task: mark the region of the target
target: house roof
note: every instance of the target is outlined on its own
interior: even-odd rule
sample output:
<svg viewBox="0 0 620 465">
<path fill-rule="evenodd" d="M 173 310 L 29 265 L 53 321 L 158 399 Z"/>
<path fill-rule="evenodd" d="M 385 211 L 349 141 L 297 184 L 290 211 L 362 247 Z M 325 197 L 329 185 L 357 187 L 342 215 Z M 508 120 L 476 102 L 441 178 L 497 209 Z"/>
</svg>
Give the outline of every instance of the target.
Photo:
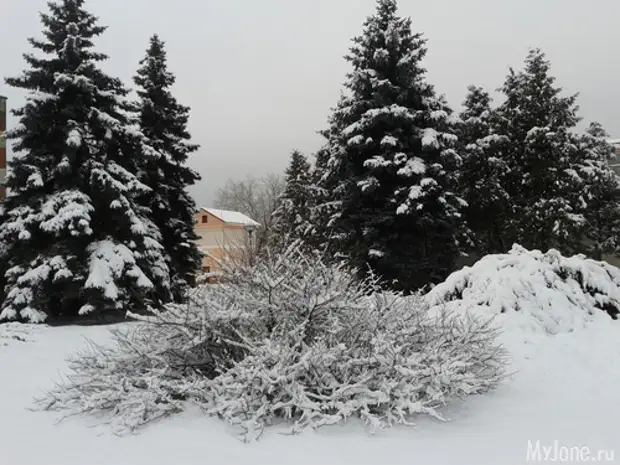
<svg viewBox="0 0 620 465">
<path fill-rule="evenodd" d="M 202 210 L 216 217 L 225 223 L 230 224 L 248 226 L 253 226 L 257 227 L 261 225 L 260 224 L 247 216 L 239 212 L 235 211 L 224 210 L 220 209 L 208 208 L 203 207 Z"/>
</svg>

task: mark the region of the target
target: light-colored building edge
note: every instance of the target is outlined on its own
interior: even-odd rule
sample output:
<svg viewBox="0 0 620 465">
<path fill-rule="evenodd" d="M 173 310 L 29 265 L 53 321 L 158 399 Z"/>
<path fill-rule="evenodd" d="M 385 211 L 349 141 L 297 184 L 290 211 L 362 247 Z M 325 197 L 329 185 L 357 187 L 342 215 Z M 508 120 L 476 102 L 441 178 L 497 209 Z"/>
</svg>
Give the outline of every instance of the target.
<svg viewBox="0 0 620 465">
<path fill-rule="evenodd" d="M 200 250 L 204 254 L 201 273 L 216 273 L 221 271 L 222 264 L 229 260 L 238 260 L 242 258 L 249 248 L 253 247 L 254 232 L 261 224 L 241 213 L 233 211 L 210 208 L 202 208 L 195 213 L 195 231 L 198 236 L 197 243 Z"/>
<path fill-rule="evenodd" d="M 620 139 L 608 139 L 607 142 L 613 146 L 615 155 L 610 158 L 608 162 L 609 167 L 617 174 L 620 175 Z"/>
</svg>

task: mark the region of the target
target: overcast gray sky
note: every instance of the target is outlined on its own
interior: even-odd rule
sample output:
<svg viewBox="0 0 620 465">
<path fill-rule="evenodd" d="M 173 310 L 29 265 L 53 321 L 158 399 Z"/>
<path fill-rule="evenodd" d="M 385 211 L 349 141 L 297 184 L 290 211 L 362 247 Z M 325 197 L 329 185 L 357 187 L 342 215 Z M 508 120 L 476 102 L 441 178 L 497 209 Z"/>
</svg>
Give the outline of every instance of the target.
<svg viewBox="0 0 620 465">
<path fill-rule="evenodd" d="M 360 33 L 364 18 L 375 10 L 373 0 L 91 0 L 86 5 L 109 29 L 98 41 L 99 50 L 111 55 L 105 70 L 129 83 L 148 44 L 148 38 L 156 31 L 167 42 L 170 68 L 177 76 L 176 97 L 193 109 L 189 129 L 202 148 L 190 161 L 203 176 L 202 182 L 192 190 L 199 205 L 209 205 L 216 189 L 228 179 L 282 171 L 293 147 L 310 154 L 322 143 L 316 131 L 324 128 L 329 110 L 336 102 L 348 65 L 343 59 L 351 37 Z M 400 13 L 412 17 L 414 30 L 426 33 L 429 50 L 425 63 L 430 81 L 446 96 L 453 107 L 458 108 L 470 82 L 493 90 L 501 85 L 509 66 L 520 67 L 529 47 L 541 46 L 551 60 L 558 83 L 569 92 L 580 92 L 581 115 L 586 121 L 599 120 L 613 136 L 620 137 L 620 26 L 620 0 L 400 0 Z M 25 38 L 41 34 L 37 12 L 46 8 L 45 0 L 0 0 L 0 75 L 15 75 L 25 66 L 20 55 L 29 49 Z M 0 93 L 10 98 L 9 106 L 21 105 L 23 95 L 1 83 Z"/>
</svg>

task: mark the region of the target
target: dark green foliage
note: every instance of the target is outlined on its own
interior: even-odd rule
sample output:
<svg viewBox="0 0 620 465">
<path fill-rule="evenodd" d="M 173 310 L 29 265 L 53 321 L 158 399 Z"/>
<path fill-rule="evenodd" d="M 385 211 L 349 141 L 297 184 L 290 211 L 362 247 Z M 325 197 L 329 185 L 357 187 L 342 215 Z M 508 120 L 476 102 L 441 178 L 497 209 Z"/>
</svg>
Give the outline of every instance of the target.
<svg viewBox="0 0 620 465">
<path fill-rule="evenodd" d="M 550 74 L 550 64 L 541 50 L 532 49 L 526 59 L 524 69 L 517 72 L 511 69 L 501 90 L 506 100 L 495 110 L 491 110 L 489 96 L 481 89 L 472 87 L 461 116 L 460 141 L 466 158 L 460 184 L 463 195 L 469 204 L 465 219 L 475 234 L 477 255 L 508 251 L 515 242 L 528 249 L 557 249 L 566 255 L 582 251 L 598 258 L 616 250 L 620 212 L 618 208 L 618 178 L 608 167 L 606 161 L 611 149 L 604 139 L 606 135 L 599 124 L 591 125 L 590 134 L 578 135 L 575 130 L 578 121 L 576 95 L 562 96 L 562 89 L 555 86 L 555 79 Z"/>
<path fill-rule="evenodd" d="M 507 138 L 494 134 L 494 114 L 491 108 L 491 99 L 489 94 L 480 87 L 470 86 L 464 105 L 464 109 L 460 116 L 461 120 L 458 131 L 459 141 L 464 160 L 460 175 L 460 192 L 467 204 L 465 211 L 465 219 L 473 238 L 473 250 L 478 257 L 491 253 L 505 252 L 512 245 L 503 243 L 505 235 L 503 228 L 511 214 L 511 203 L 510 198 L 503 185 L 508 171 L 508 166 L 502 158 L 502 149 L 506 147 Z"/>
<path fill-rule="evenodd" d="M 503 156 L 509 168 L 504 185 L 509 194 L 513 209 L 510 219 L 504 228 L 507 238 L 504 245 L 515 242 L 529 249 L 540 249 L 544 251 L 554 247 L 565 254 L 585 251 L 584 241 L 587 235 L 588 220 L 592 213 L 590 209 L 596 201 L 598 187 L 591 189 L 606 169 L 599 156 L 584 143 L 583 137 L 575 134 L 574 130 L 579 120 L 577 114 L 576 95 L 561 96 L 562 89 L 554 86 L 555 78 L 549 75 L 550 63 L 539 49 L 530 50 L 523 72 L 510 71 L 502 90 L 507 100 L 498 108 L 497 133 L 508 138 L 509 142 L 503 150 Z"/>
<path fill-rule="evenodd" d="M 140 202 L 151 190 L 141 182 L 143 159 L 158 159 L 159 153 L 148 145 L 146 138 L 131 123 L 128 117 L 129 105 L 125 103 L 126 90 L 120 81 L 105 74 L 98 65 L 108 57 L 93 50 L 93 40 L 106 29 L 97 24 L 97 19 L 83 8 L 83 0 L 63 0 L 48 3 L 50 12 L 42 15 L 44 40 L 30 39 L 30 44 L 41 53 L 23 55 L 29 67 L 20 77 L 6 79 L 7 84 L 28 91 L 26 105 L 13 111 L 20 123 L 7 134 L 15 153 L 9 164 L 10 173 L 6 181 L 9 193 L 5 203 L 5 220 L 0 231 L 0 247 L 7 258 L 5 297 L 0 318 L 35 321 L 75 318 L 81 314 L 123 313 L 127 310 L 142 311 L 149 304 L 170 301 L 169 272 L 159 230 L 152 222 L 148 206 Z"/>
<path fill-rule="evenodd" d="M 308 245 L 310 249 L 323 251 L 327 255 L 327 251 L 331 245 L 329 240 L 330 232 L 328 226 L 330 217 L 333 213 L 330 202 L 333 197 L 333 189 L 329 182 L 334 180 L 329 175 L 328 169 L 329 153 L 326 147 L 322 147 L 314 156 L 314 164 L 311 168 L 309 173 L 310 179 L 308 190 L 310 198 L 309 219 L 309 228 L 306 234 L 305 241 Z"/>
<path fill-rule="evenodd" d="M 189 142 L 190 136 L 187 130 L 189 115 L 189 108 L 179 104 L 170 92 L 176 78 L 168 69 L 164 42 L 155 34 L 151 39 L 146 56 L 140 63 L 140 67 L 134 80 L 138 88 L 139 101 L 138 106 L 140 128 L 155 149 L 164 155 L 160 158 L 148 161 L 145 167 L 144 182 L 153 189 L 148 198 L 154 221 L 162 233 L 162 241 L 168 256 L 168 263 L 172 279 L 172 290 L 175 301 L 180 302 L 185 298 L 188 285 L 195 285 L 195 277 L 201 266 L 202 256 L 195 241 L 198 237 L 194 231 L 194 214 L 196 210 L 195 202 L 187 192 L 187 188 L 199 180 L 200 176 L 187 166 L 188 156 L 200 147 Z"/>
<path fill-rule="evenodd" d="M 279 205 L 274 214 L 274 237 L 280 242 L 287 243 L 298 241 L 307 246 L 306 240 L 309 234 L 310 222 L 310 213 L 312 194 L 310 190 L 310 165 L 304 155 L 296 150 L 292 152 L 290 162 L 285 174 L 285 186 L 283 194 L 279 197 Z"/>
<path fill-rule="evenodd" d="M 455 150 L 456 143 L 451 112 L 442 97 L 437 97 L 432 86 L 427 83 L 421 61 L 426 53 L 425 42 L 421 35 L 412 33 L 410 19 L 397 17 L 395 0 L 378 0 L 376 14 L 367 19 L 361 36 L 354 38 L 347 60 L 353 66 L 345 84 L 346 91 L 330 118 L 330 128 L 324 133 L 327 139 L 325 158 L 317 168 L 320 188 L 325 195 L 314 217 L 327 217 L 325 236 L 335 250 L 340 251 L 347 261 L 363 275 L 370 271 L 378 275 L 392 288 L 410 291 L 443 279 L 452 271 L 459 252 L 457 238 L 461 222 L 460 213 L 463 203 L 456 195 L 456 169 L 460 160 Z"/>
<path fill-rule="evenodd" d="M 509 142 L 504 148 L 503 157 L 510 168 L 506 177 L 505 188 L 509 193 L 513 208 L 510 220 L 505 228 L 507 236 L 505 246 L 516 242 L 529 249 L 537 248 L 545 251 L 551 248 L 557 248 L 566 254 L 579 250 L 584 220 L 579 202 L 581 186 L 575 172 L 580 156 L 572 130 L 578 122 L 577 109 L 575 105 L 576 95 L 561 96 L 562 89 L 554 86 L 555 79 L 549 75 L 550 65 L 541 51 L 537 49 L 530 51 L 525 63 L 525 69 L 519 72 L 511 71 L 501 89 L 507 99 L 499 108 L 497 133 L 508 138 Z"/>
<path fill-rule="evenodd" d="M 581 176 L 585 179 L 583 197 L 587 205 L 584 214 L 586 221 L 585 235 L 588 254 L 596 259 L 602 259 L 604 254 L 617 254 L 620 243 L 620 178 L 608 166 L 609 159 L 613 152 L 613 148 L 606 140 L 609 136 L 599 123 L 593 122 L 588 128 L 581 141 L 581 148 L 584 152 L 586 161 L 583 166 Z"/>
</svg>

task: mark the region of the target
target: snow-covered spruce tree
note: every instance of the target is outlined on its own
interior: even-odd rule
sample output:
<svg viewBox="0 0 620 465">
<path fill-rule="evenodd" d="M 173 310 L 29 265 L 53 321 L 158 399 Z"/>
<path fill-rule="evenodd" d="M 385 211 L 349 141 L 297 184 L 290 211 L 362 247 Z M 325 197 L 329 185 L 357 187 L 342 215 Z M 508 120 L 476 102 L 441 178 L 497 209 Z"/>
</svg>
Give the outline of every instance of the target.
<svg viewBox="0 0 620 465">
<path fill-rule="evenodd" d="M 410 424 L 416 415 L 440 416 L 438 409 L 454 398 L 484 392 L 496 386 L 503 376 L 504 354 L 495 339 L 495 330 L 488 321 L 474 319 L 463 313 L 429 312 L 418 298 L 379 293 L 374 278 L 362 282 L 343 267 L 327 265 L 321 256 L 305 254 L 294 244 L 280 253 L 269 255 L 252 267 L 226 271 L 226 279 L 218 286 L 208 285 L 195 288 L 187 305 L 169 305 L 167 310 L 145 318 L 146 323 L 115 331 L 117 345 L 94 346 L 71 361 L 72 374 L 40 400 L 40 407 L 74 413 L 109 413 L 109 423 L 120 432 L 132 431 L 151 421 L 182 411 L 190 402 L 236 426 L 247 440 L 257 437 L 264 427 L 285 419 L 294 431 L 342 423 L 354 416 L 362 419 L 371 430 L 397 424 Z"/>
<path fill-rule="evenodd" d="M 285 174 L 285 186 L 284 191 L 278 200 L 279 205 L 274 212 L 273 243 L 286 244 L 297 241 L 305 241 L 310 225 L 310 205 L 311 193 L 309 189 L 310 183 L 310 165 L 304 155 L 296 149 L 291 153 L 291 158 Z"/>
<path fill-rule="evenodd" d="M 93 51 L 93 40 L 106 29 L 97 24 L 97 19 L 83 8 L 83 0 L 63 0 L 48 3 L 50 12 L 42 15 L 44 40 L 30 39 L 31 44 L 42 55 L 26 54 L 25 59 L 30 67 L 20 77 L 7 79 L 7 84 L 29 91 L 25 105 L 13 111 L 20 123 L 7 134 L 14 143 L 15 154 L 9 165 L 9 175 L 6 181 L 9 193 L 5 203 L 5 219 L 0 235 L 0 248 L 5 248 L 8 259 L 5 295 L 0 318 L 36 321 L 70 318 L 85 314 L 108 315 L 124 315 L 125 310 L 140 311 L 150 303 L 170 300 L 169 273 L 159 230 L 151 221 L 149 208 L 137 201 L 150 191 L 138 178 L 143 158 L 155 158 L 159 156 L 139 131 L 130 124 L 124 99 L 127 92 L 120 81 L 105 74 L 98 66 L 107 56 Z"/>
<path fill-rule="evenodd" d="M 582 250 L 585 224 L 584 210 L 586 203 L 583 198 L 584 178 L 580 176 L 581 168 L 586 161 L 573 132 L 579 120 L 577 116 L 576 95 L 561 96 L 562 89 L 554 86 L 555 78 L 549 75 L 550 63 L 540 49 L 532 49 L 527 57 L 524 70 L 517 72 L 511 70 L 501 90 L 506 97 L 504 102 L 497 110 L 498 120 L 497 133 L 509 139 L 503 150 L 503 156 L 509 168 L 504 186 L 514 207 L 511 218 L 505 229 L 509 236 L 504 245 L 518 243 L 529 249 L 540 249 L 544 251 L 554 248 L 568 254 Z"/>
<path fill-rule="evenodd" d="M 586 222 L 585 236 L 588 255 L 598 260 L 602 259 L 604 254 L 610 254 L 617 253 L 620 246 L 620 178 L 608 165 L 609 159 L 613 152 L 613 147 L 606 140 L 609 136 L 600 123 L 595 122 L 590 124 L 585 134 L 581 137 L 580 145 L 584 158 L 580 166 L 579 175 L 584 181 L 583 197 L 587 205 L 584 211 Z"/>
<path fill-rule="evenodd" d="M 454 148 L 456 143 L 451 112 L 442 98 L 436 96 L 433 87 L 427 83 L 421 61 L 426 52 L 425 41 L 420 34 L 412 34 L 410 19 L 398 17 L 396 0 L 378 0 L 376 13 L 365 21 L 362 35 L 353 39 L 354 44 L 346 58 L 353 66 L 345 84 L 346 92 L 331 116 L 326 149 L 330 156 L 323 179 L 331 187 L 324 190 L 331 195 L 324 203 L 336 207 L 329 221 L 330 239 L 347 258 L 351 266 L 365 273 L 370 269 L 380 276 L 388 286 L 409 291 L 443 279 L 452 271 L 459 252 L 457 238 L 461 221 L 462 200 L 457 197 L 455 169 L 460 159 Z"/>
<path fill-rule="evenodd" d="M 503 185 L 508 168 L 502 157 L 502 150 L 508 139 L 494 133 L 494 114 L 491 108 L 491 97 L 482 87 L 469 86 L 458 128 L 460 151 L 464 159 L 459 178 L 460 193 L 467 204 L 464 214 L 467 226 L 473 235 L 474 251 L 478 256 L 504 251 L 511 245 L 504 242 L 505 235 L 504 229 L 511 210 L 510 199 Z"/>
<path fill-rule="evenodd" d="M 171 277 L 172 290 L 175 301 L 180 302 L 186 297 L 188 285 L 194 285 L 197 272 L 201 267 L 202 257 L 195 241 L 197 237 L 194 231 L 194 214 L 196 210 L 195 202 L 186 189 L 200 179 L 199 175 L 187 165 L 188 156 L 198 149 L 198 145 L 191 144 L 187 126 L 189 115 L 189 108 L 179 104 L 170 91 L 175 81 L 175 76 L 168 70 L 165 43 L 155 34 L 150 40 L 150 45 L 134 80 L 137 86 L 140 128 L 153 147 L 164 155 L 160 158 L 151 160 L 146 165 L 144 182 L 152 188 L 149 198 L 154 222 L 162 232 L 162 243 L 167 253 Z"/>
<path fill-rule="evenodd" d="M 330 226 L 332 216 L 337 213 L 339 205 L 335 192 L 335 186 L 338 181 L 329 170 L 330 153 L 327 144 L 315 152 L 313 165 L 310 171 L 310 181 L 308 189 L 310 196 L 310 214 L 309 228 L 306 235 L 306 242 L 311 249 L 325 252 L 330 251 L 332 257 L 336 263 L 342 258 L 335 247 L 334 241 L 330 240 L 331 235 Z M 329 130 L 319 132 L 329 141 Z"/>
</svg>

